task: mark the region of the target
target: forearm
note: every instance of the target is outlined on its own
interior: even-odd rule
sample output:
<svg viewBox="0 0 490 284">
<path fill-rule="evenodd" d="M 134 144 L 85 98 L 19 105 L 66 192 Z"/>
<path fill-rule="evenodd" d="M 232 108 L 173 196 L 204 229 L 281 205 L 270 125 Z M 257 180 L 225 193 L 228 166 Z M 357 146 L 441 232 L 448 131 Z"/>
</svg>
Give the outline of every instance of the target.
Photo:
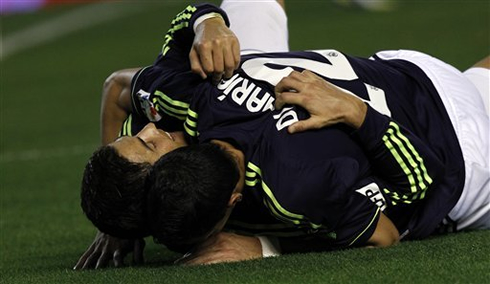
<svg viewBox="0 0 490 284">
<path fill-rule="evenodd" d="M 130 86 L 132 78 L 139 68 L 132 69 L 128 69 L 117 71 L 110 75 L 105 81 L 102 94 L 100 120 L 101 138 L 102 146 L 112 142 L 116 139 L 124 121 L 132 111 L 131 101 Z"/>
<path fill-rule="evenodd" d="M 363 149 L 373 166 L 375 174 L 387 182 L 387 186 L 384 190 L 384 193 L 394 200 L 391 201 L 397 203 L 399 202 L 408 203 L 424 198 L 426 192 L 430 186 L 436 185 L 441 176 L 444 174 L 444 166 L 430 147 L 418 137 L 390 118 L 379 113 L 369 106 L 364 122 L 360 128 L 353 133 L 353 137 Z"/>
</svg>

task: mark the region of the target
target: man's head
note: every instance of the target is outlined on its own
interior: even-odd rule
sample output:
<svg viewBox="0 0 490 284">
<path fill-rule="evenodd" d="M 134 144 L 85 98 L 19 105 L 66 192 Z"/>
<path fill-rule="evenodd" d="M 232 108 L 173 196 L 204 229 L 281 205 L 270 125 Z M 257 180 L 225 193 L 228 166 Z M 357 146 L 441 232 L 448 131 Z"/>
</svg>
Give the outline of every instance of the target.
<svg viewBox="0 0 490 284">
<path fill-rule="evenodd" d="M 145 210 L 147 179 L 152 165 L 163 155 L 186 144 L 182 133 L 169 133 L 156 129 L 153 124 L 149 124 L 134 137 L 122 137 L 110 144 L 99 148 L 92 156 L 87 164 L 83 175 L 81 195 L 81 205 L 86 215 L 99 230 L 107 234 L 123 238 L 133 238 L 148 236 L 148 229 L 145 216 Z"/>
<path fill-rule="evenodd" d="M 185 252 L 203 241 L 212 234 L 221 230 L 229 216 L 235 203 L 241 199 L 241 192 L 243 185 L 243 155 L 227 151 L 215 144 L 201 144 L 178 149 L 164 156 L 154 165 L 149 182 L 150 186 L 147 203 L 148 217 L 152 234 L 156 242 L 166 245 L 169 249 L 181 252 Z"/>
</svg>

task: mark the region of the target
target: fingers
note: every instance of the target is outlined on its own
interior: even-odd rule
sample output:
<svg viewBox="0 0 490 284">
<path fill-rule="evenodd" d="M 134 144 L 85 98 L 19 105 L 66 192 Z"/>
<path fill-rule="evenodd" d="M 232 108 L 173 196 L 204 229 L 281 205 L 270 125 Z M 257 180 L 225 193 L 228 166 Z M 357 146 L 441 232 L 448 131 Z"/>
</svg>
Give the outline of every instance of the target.
<svg viewBox="0 0 490 284">
<path fill-rule="evenodd" d="M 276 98 L 275 105 L 276 109 L 282 109 L 285 104 L 301 104 L 303 97 L 299 93 L 304 87 L 304 83 L 300 73 L 294 70 L 289 76 L 285 77 L 276 85 L 275 90 Z"/>
<path fill-rule="evenodd" d="M 91 244 L 91 245 L 87 250 L 79 259 L 77 263 L 74 267 L 73 269 L 76 270 L 82 269 L 82 268 L 85 264 L 90 255 L 92 254 L 96 246 L 95 242 Z"/>
<path fill-rule="evenodd" d="M 193 72 L 199 75 L 202 79 L 206 79 L 208 77 L 207 76 L 203 69 L 199 56 L 197 52 L 193 47 L 189 55 L 191 66 L 192 73 Z"/>
<path fill-rule="evenodd" d="M 319 123 L 319 122 L 312 118 L 308 119 L 299 121 L 292 124 L 288 127 L 288 132 L 291 134 L 307 131 L 306 130 L 318 129 L 324 126 Z"/>
<path fill-rule="evenodd" d="M 191 70 L 195 73 L 201 76 L 201 78 L 205 79 L 209 76 L 211 76 L 212 82 L 215 84 L 219 83 L 223 78 L 227 79 L 231 77 L 240 64 L 240 59 L 239 42 L 234 42 L 230 43 L 217 41 L 211 44 L 208 43 L 204 44 L 195 45 L 191 50 L 189 57 L 191 65 Z"/>
<path fill-rule="evenodd" d="M 222 50 L 204 51 L 199 52 L 194 49 L 191 50 L 190 56 L 191 66 L 191 70 L 195 73 L 201 76 L 201 78 L 205 79 L 211 74 L 212 82 L 215 84 L 219 83 L 223 78 L 227 79 L 231 77 L 238 66 L 240 61 L 239 56 L 236 56 L 236 53 L 232 51 L 232 47 L 223 47 Z"/>
<path fill-rule="evenodd" d="M 96 264 L 95 269 L 106 267 L 109 262 L 111 258 L 111 254 L 108 248 L 108 244 L 106 243 L 102 252 L 98 259 L 97 263 Z"/>
<path fill-rule="evenodd" d="M 100 244 L 97 244 L 96 248 L 94 250 L 89 256 L 86 260 L 81 269 L 89 269 L 94 268 L 101 254 Z"/>
<path fill-rule="evenodd" d="M 113 255 L 113 259 L 114 265 L 116 268 L 124 266 L 124 260 L 125 254 L 121 251 L 123 250 L 119 249 L 115 251 Z"/>
</svg>

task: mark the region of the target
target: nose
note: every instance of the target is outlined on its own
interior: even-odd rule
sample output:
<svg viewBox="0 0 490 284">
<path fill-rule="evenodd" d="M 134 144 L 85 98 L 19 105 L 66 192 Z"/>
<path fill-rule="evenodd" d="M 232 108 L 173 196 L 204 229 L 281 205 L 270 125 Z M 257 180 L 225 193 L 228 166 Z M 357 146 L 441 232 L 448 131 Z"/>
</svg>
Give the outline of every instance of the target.
<svg viewBox="0 0 490 284">
<path fill-rule="evenodd" d="M 158 133 L 158 131 L 154 123 L 148 123 L 136 136 L 140 138 L 145 141 L 146 141 L 155 135 L 159 134 Z"/>
</svg>

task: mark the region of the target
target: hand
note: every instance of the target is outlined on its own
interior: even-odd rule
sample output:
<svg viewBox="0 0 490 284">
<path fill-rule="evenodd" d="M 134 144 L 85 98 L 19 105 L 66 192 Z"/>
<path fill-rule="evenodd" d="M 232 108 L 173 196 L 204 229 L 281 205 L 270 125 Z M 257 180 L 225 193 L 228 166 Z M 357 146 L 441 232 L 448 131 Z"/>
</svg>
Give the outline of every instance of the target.
<svg viewBox="0 0 490 284">
<path fill-rule="evenodd" d="M 212 75 L 212 80 L 215 85 L 223 78 L 230 78 L 233 74 L 234 70 L 238 68 L 240 61 L 240 49 L 238 39 L 235 35 L 225 24 L 224 20 L 220 17 L 216 17 L 205 20 L 197 26 L 193 45 L 189 57 L 192 71 L 198 74 L 205 80 L 208 75 Z"/>
<path fill-rule="evenodd" d="M 223 262 L 233 262 L 253 259 L 262 258 L 262 248 L 259 239 L 255 237 L 244 236 L 230 233 L 221 232 L 210 237 L 193 252 L 187 254 L 176 262 L 176 263 L 188 265 L 213 264 Z"/>
<path fill-rule="evenodd" d="M 294 123 L 287 128 L 290 133 L 301 132 L 310 129 L 319 129 L 331 125 L 339 123 L 344 123 L 357 129 L 362 125 L 367 111 L 367 107 L 363 101 L 330 83 L 308 70 L 301 72 L 294 71 L 288 76 L 283 78 L 275 88 L 276 99 L 275 104 L 276 108 L 280 109 L 286 104 L 293 104 L 301 106 L 310 113 L 310 118 Z"/>
<path fill-rule="evenodd" d="M 124 265 L 124 259 L 129 253 L 133 252 L 133 264 L 140 264 L 144 262 L 143 253 L 145 242 L 143 239 L 120 239 L 98 231 L 94 241 L 83 255 L 82 255 L 73 269 L 77 270 L 82 269 L 90 269 L 95 267 L 95 269 L 106 267 L 112 259 L 115 267 L 120 267 Z"/>
</svg>

